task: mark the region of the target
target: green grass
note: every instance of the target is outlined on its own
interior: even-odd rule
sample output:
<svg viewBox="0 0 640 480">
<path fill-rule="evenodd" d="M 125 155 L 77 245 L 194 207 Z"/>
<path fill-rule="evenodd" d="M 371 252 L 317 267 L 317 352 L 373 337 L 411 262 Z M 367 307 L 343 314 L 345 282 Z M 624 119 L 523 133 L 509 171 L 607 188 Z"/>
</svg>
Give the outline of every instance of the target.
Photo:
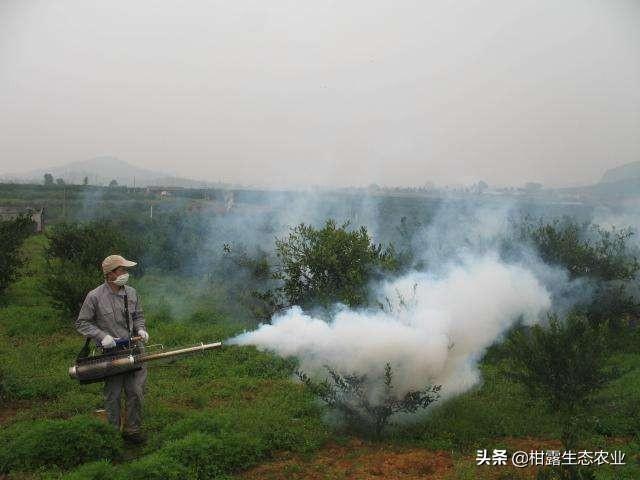
<svg viewBox="0 0 640 480">
<path fill-rule="evenodd" d="M 77 416 L 67 420 L 38 420 L 30 422 L 17 422 L 0 432 L 0 473 L 7 473 L 13 470 L 30 470 L 50 465 L 60 468 L 69 468 L 90 461 L 116 458 L 122 454 L 122 440 L 115 428 L 94 418 L 81 416 Z"/>
<path fill-rule="evenodd" d="M 67 377 L 67 372 L 83 342 L 70 320 L 53 308 L 47 295 L 39 287 L 46 238 L 35 235 L 26 242 L 24 250 L 29 259 L 21 277 L 9 288 L 0 309 L 0 412 L 9 412 L 0 423 L 0 458 L 4 469 L 12 471 L 9 478 L 121 479 L 128 478 L 222 478 L 271 458 L 276 451 L 290 451 L 312 456 L 335 432 L 322 421 L 323 410 L 302 387 L 291 379 L 296 363 L 249 347 L 230 346 L 150 367 L 145 404 L 144 429 L 150 441 L 142 448 L 120 450 L 117 437 L 103 448 L 103 439 L 110 439 L 109 427 L 92 419 L 95 410 L 102 407 L 101 384 L 81 386 Z M 482 383 L 467 393 L 435 405 L 417 421 L 397 425 L 383 441 L 428 448 L 452 450 L 462 455 L 473 455 L 475 448 L 487 448 L 503 437 L 559 438 L 559 418 L 504 376 L 506 365 L 496 358 L 481 365 Z M 150 274 L 133 281 L 142 298 L 152 343 L 160 343 L 169 348 L 223 340 L 254 326 L 254 322 L 241 315 L 242 309 L 227 304 L 230 300 L 224 286 L 166 275 Z M 598 470 L 598 479 L 640 478 L 640 471 L 635 458 L 640 452 L 636 437 L 640 422 L 640 342 L 627 338 L 622 349 L 611 358 L 611 365 L 625 373 L 595 397 L 592 415 L 597 418 L 589 446 L 624 449 L 630 458 L 628 466 Z M 40 439 L 53 433 L 69 438 L 87 433 L 91 441 L 80 440 L 84 449 L 81 454 L 69 447 L 43 452 Z M 471 471 L 460 465 L 460 479 Z"/>
<path fill-rule="evenodd" d="M 419 444 L 428 448 L 472 452 L 477 448 L 485 448 L 491 439 L 508 436 L 532 436 L 548 438 L 557 438 L 559 434 L 556 417 L 541 404 L 530 400 L 521 387 L 508 380 L 501 374 L 500 369 L 493 365 L 482 365 L 483 381 L 481 385 L 462 395 L 436 403 L 421 422 L 398 427 L 392 434 L 394 439 L 412 444 Z"/>
<path fill-rule="evenodd" d="M 151 366 L 146 394 L 144 427 L 149 439 L 148 446 L 140 451 L 104 457 L 76 456 L 79 463 L 89 462 L 70 473 L 68 478 L 148 478 L 150 468 L 156 468 L 158 478 L 188 478 L 239 469 L 269 457 L 276 450 L 312 451 L 322 445 L 328 434 L 315 400 L 290 379 L 296 363 L 251 348 L 229 347 Z M 26 475 L 36 478 L 64 476 L 76 463 L 70 450 L 60 449 L 61 458 L 52 463 L 35 448 L 30 436 L 42 431 L 42 422 L 60 422 L 53 425 L 73 425 L 102 406 L 101 384 L 80 385 L 68 378 L 67 372 L 83 342 L 73 327 L 73 323 L 51 307 L 49 298 L 38 286 L 44 237 L 39 236 L 28 239 L 24 249 L 30 260 L 19 280 L 10 287 L 0 312 L 0 382 L 3 404 L 20 406 L 2 425 L 3 438 L 12 437 L 18 430 L 28 435 L 14 438 L 11 449 L 21 452 L 20 460 L 4 463 L 17 479 Z M 214 307 L 224 296 L 219 292 L 210 296 L 212 284 L 185 284 L 177 278 L 150 276 L 138 280 L 152 342 L 170 348 L 226 339 L 250 327 L 251 322 L 229 316 L 228 309 Z M 153 305 L 157 298 L 167 297 L 171 290 L 178 293 L 189 308 L 166 311 Z M 205 438 L 209 444 L 198 445 Z M 207 429 L 212 424 L 220 428 Z M 191 459 L 178 461 L 181 456 Z"/>
</svg>

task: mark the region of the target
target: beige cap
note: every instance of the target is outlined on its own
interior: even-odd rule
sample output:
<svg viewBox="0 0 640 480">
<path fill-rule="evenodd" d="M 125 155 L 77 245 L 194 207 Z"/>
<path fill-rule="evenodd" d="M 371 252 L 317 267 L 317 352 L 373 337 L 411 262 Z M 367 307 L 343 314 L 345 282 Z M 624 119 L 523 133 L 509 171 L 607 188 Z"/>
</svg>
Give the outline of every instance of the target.
<svg viewBox="0 0 640 480">
<path fill-rule="evenodd" d="M 107 273 L 121 266 L 128 267 L 132 267 L 138 264 L 137 263 L 126 259 L 119 255 L 110 255 L 103 260 L 102 265 L 102 269 L 103 273 Z"/>
</svg>

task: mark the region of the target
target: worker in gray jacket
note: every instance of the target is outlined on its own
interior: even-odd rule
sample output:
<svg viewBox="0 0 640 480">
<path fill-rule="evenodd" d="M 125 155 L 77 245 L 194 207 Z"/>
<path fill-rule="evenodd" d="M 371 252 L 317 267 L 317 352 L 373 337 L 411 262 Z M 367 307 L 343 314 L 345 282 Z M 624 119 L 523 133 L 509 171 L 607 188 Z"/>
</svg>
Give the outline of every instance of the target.
<svg viewBox="0 0 640 480">
<path fill-rule="evenodd" d="M 86 337 L 91 337 L 101 346 L 106 349 L 116 347 L 115 339 L 138 336 L 146 343 L 149 339 L 139 298 L 135 289 L 126 285 L 129 277 L 127 269 L 138 264 L 119 255 L 110 255 L 103 260 L 102 266 L 105 282 L 87 294 L 75 324 L 77 331 Z M 105 407 L 109 422 L 120 429 L 121 392 L 124 387 L 126 399 L 126 413 L 125 422 L 122 428 L 124 438 L 136 444 L 143 441 L 141 430 L 143 399 L 147 374 L 146 366 L 142 365 L 142 369 L 106 378 L 104 386 Z"/>
</svg>

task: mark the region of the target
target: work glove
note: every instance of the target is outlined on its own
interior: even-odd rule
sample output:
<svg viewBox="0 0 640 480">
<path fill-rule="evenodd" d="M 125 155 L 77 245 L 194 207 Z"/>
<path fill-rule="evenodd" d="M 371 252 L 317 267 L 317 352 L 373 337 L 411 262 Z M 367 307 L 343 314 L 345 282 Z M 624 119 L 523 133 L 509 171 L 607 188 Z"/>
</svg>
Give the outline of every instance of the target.
<svg viewBox="0 0 640 480">
<path fill-rule="evenodd" d="M 141 337 L 143 342 L 148 342 L 149 338 L 149 334 L 143 329 L 139 329 L 138 332 L 138 336 L 140 336 Z"/>
<path fill-rule="evenodd" d="M 113 337 L 107 334 L 101 341 L 101 346 L 104 348 L 112 348 L 116 347 L 116 343 Z"/>
</svg>

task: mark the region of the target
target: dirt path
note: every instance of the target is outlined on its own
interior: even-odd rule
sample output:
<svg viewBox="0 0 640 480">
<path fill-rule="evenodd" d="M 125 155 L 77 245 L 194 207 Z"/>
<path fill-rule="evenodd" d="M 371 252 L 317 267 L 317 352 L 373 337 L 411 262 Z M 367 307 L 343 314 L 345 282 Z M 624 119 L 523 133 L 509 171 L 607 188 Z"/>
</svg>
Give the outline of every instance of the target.
<svg viewBox="0 0 640 480">
<path fill-rule="evenodd" d="M 412 447 L 404 447 L 392 445 L 371 444 L 358 440 L 351 440 L 347 445 L 329 444 L 311 457 L 286 453 L 280 454 L 273 460 L 245 472 L 239 477 L 246 480 L 326 480 L 330 479 L 343 480 L 452 480 L 460 478 L 493 480 L 509 478 L 514 479 L 531 479 L 535 477 L 536 468 L 517 469 L 513 467 L 476 466 L 475 451 L 470 451 L 468 455 L 454 455 L 447 451 L 435 451 Z M 556 440 L 547 440 L 532 438 L 504 438 L 492 442 L 487 448 L 506 448 L 511 451 L 549 450 L 560 449 L 560 442 Z"/>
<path fill-rule="evenodd" d="M 367 444 L 358 440 L 353 440 L 346 445 L 329 444 L 310 459 L 305 459 L 299 455 L 283 454 L 271 462 L 259 466 L 244 473 L 241 477 L 248 480 L 269 479 L 309 479 L 313 480 L 336 479 L 403 479 L 407 480 L 420 479 L 441 479 L 452 469 L 453 464 L 450 453 L 439 451 L 430 451 L 422 449 L 394 447 L 385 445 Z"/>
</svg>

